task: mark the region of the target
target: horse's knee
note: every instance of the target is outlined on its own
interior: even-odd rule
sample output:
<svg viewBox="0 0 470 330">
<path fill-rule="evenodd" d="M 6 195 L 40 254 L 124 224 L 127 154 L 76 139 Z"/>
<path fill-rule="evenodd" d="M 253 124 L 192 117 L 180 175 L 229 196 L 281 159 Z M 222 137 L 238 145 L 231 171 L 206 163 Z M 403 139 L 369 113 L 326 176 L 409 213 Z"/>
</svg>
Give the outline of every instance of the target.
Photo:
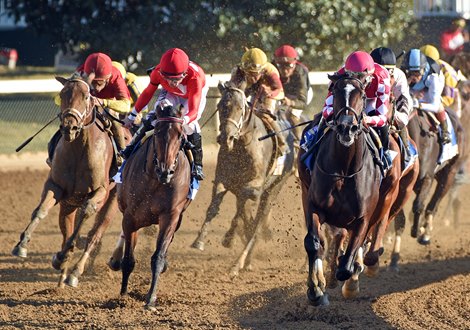
<svg viewBox="0 0 470 330">
<path fill-rule="evenodd" d="M 321 242 L 319 237 L 314 235 L 309 234 L 308 232 L 304 239 L 304 245 L 305 249 L 309 256 L 310 257 L 317 255 L 321 247 Z"/>
</svg>

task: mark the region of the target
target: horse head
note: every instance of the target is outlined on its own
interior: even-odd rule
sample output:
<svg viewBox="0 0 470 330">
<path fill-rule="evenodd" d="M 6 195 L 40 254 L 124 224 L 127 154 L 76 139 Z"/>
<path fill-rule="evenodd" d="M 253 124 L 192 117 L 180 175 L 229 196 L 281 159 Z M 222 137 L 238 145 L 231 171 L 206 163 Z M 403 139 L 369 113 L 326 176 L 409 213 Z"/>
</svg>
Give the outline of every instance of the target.
<svg viewBox="0 0 470 330">
<path fill-rule="evenodd" d="M 336 132 L 336 136 L 339 142 L 346 147 L 348 147 L 352 145 L 357 137 L 362 131 L 362 126 L 363 108 L 365 104 L 365 88 L 364 82 L 357 78 L 345 74 L 343 75 L 329 75 L 329 79 L 332 81 L 331 90 L 334 97 L 333 104 L 333 123 L 332 127 Z"/>
<path fill-rule="evenodd" d="M 223 84 L 219 82 L 218 87 L 221 94 L 221 98 L 217 105 L 217 109 L 219 113 L 220 125 L 220 133 L 216 141 L 223 147 L 229 150 L 233 150 L 234 142 L 241 137 L 241 132 L 246 120 L 247 111 L 247 101 L 244 90 L 240 89 L 228 82 Z"/>
<path fill-rule="evenodd" d="M 56 79 L 63 84 L 63 88 L 60 93 L 61 103 L 60 126 L 60 130 L 64 138 L 68 142 L 72 142 L 80 135 L 81 130 L 89 126 L 94 122 L 94 118 L 92 119 L 86 124 L 86 122 L 91 115 L 94 115 L 93 108 L 94 104 L 91 97 L 89 83 L 78 76 L 73 76 L 69 79 L 61 77 L 56 77 Z"/>
<path fill-rule="evenodd" d="M 164 184 L 169 183 L 175 173 L 178 163 L 178 154 L 181 148 L 183 133 L 183 107 L 174 107 L 171 105 L 159 105 L 156 110 L 156 122 L 153 135 L 154 143 L 154 158 L 155 172 L 159 181 Z"/>
</svg>

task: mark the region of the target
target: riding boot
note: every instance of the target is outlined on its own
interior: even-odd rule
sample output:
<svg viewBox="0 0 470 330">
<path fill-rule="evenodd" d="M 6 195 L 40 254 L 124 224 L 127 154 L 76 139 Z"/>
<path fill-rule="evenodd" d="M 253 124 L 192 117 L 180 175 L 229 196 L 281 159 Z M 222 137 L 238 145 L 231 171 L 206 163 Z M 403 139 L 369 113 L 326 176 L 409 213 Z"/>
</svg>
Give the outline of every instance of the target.
<svg viewBox="0 0 470 330">
<path fill-rule="evenodd" d="M 192 134 L 187 136 L 188 141 L 193 145 L 191 149 L 194 161 L 194 171 L 193 175 L 197 178 L 196 179 L 200 181 L 204 179 L 203 168 L 203 157 L 202 142 L 202 138 L 200 133 L 194 133 Z"/>
<path fill-rule="evenodd" d="M 392 166 L 392 159 L 390 154 L 389 145 L 389 127 L 390 126 L 386 125 L 382 127 L 377 127 L 376 129 L 379 134 L 382 145 L 383 157 L 382 161 L 383 163 L 383 167 L 385 171 L 391 168 Z"/>
<path fill-rule="evenodd" d="M 113 135 L 114 142 L 116 146 L 116 159 L 118 166 L 122 165 L 123 161 L 121 151 L 125 149 L 126 145 L 125 140 L 123 128 L 120 124 L 114 121 L 112 121 L 111 128 L 110 128 Z"/>
<path fill-rule="evenodd" d="M 448 126 L 445 113 L 445 110 L 441 111 L 439 111 L 436 115 L 436 116 L 439 121 L 441 130 L 440 134 L 441 142 L 443 145 L 451 142 L 451 138 L 448 130 Z"/>
<path fill-rule="evenodd" d="M 50 167 L 52 166 L 52 162 L 55 150 L 56 147 L 62 135 L 60 131 L 61 130 L 57 130 L 55 134 L 53 135 L 51 139 L 48 143 L 48 157 L 46 160 L 47 165 Z"/>
</svg>

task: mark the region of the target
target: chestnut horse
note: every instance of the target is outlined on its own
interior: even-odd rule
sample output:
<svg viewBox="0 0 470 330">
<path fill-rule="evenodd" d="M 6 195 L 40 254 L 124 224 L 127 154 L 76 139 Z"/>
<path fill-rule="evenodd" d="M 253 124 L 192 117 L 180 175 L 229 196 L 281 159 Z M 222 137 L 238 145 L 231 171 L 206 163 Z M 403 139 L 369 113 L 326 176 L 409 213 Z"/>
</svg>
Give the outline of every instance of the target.
<svg viewBox="0 0 470 330">
<path fill-rule="evenodd" d="M 137 243 L 137 231 L 141 228 L 155 224 L 159 224 L 159 232 L 155 251 L 151 258 L 152 279 L 151 284 L 146 300 L 146 308 L 155 310 L 157 295 L 157 286 L 161 272 L 165 271 L 167 266 L 166 259 L 169 246 L 182 221 L 183 213 L 190 203 L 188 196 L 190 187 L 191 173 L 189 161 L 182 148 L 182 144 L 184 140 L 182 110 L 169 106 L 163 108 L 159 107 L 156 112 L 156 124 L 152 136 L 125 162 L 122 174 L 122 184 L 118 184 L 118 199 L 119 207 L 123 213 L 122 228 L 123 234 L 109 262 L 109 266 L 114 270 L 122 269 L 121 295 L 127 294 L 128 281 L 135 265 L 134 250 Z"/>
<path fill-rule="evenodd" d="M 383 250 L 382 239 L 389 217 L 389 212 L 399 193 L 399 179 L 401 174 L 400 157 L 395 157 L 392 167 L 382 181 L 380 168 L 376 165 L 365 132 L 369 129 L 363 125 L 363 111 L 365 95 L 364 81 L 345 75 L 329 76 L 332 81 L 332 92 L 334 96 L 333 110 L 333 122 L 329 124 L 330 130 L 325 133 L 319 146 L 312 170 L 308 169 L 302 160 L 303 150 L 298 155 L 299 176 L 301 182 L 303 206 L 307 229 L 304 244 L 308 256 L 309 270 L 307 296 L 313 305 L 325 305 L 329 303 L 325 290 L 327 285 L 323 272 L 323 263 L 325 240 L 320 227 L 324 223 L 338 229 L 335 245 L 338 249 L 341 245 L 338 241 L 344 241 L 346 230 L 349 234 L 349 241 L 346 251 L 338 259 L 338 265 L 335 260 L 330 260 L 336 272 L 336 280 L 346 281 L 343 287 L 343 295 L 350 298 L 359 292 L 358 275 L 362 272 L 364 265 L 375 267 Z M 368 237 L 372 239 L 369 251 L 364 257 L 365 242 Z M 390 150 L 398 151 L 398 147 L 395 139 L 390 139 Z"/>
<path fill-rule="evenodd" d="M 117 204 L 115 184 L 110 182 L 110 172 L 112 168 L 114 152 L 112 142 L 102 123 L 97 120 L 97 110 L 92 99 L 89 82 L 79 77 L 66 78 L 56 77 L 64 86 L 60 93 L 61 100 L 60 129 L 63 137 L 58 142 L 48 178 L 44 185 L 40 203 L 32 214 L 30 223 L 21 235 L 19 243 L 14 247 L 12 254 L 21 257 L 27 257 L 27 245 L 31 238 L 33 231 L 54 205 L 60 202 L 59 225 L 63 236 L 62 250 L 54 255 L 52 262 L 54 268 L 61 271 L 59 286 L 63 287 L 65 283 L 74 287 L 78 285 L 78 278 L 83 273 L 85 265 L 90 255 L 96 248 L 117 210 Z M 84 221 L 94 214 L 97 214 L 93 228 L 90 230 L 84 252 L 71 273 L 67 276 L 77 236 Z"/>
<path fill-rule="evenodd" d="M 192 247 L 203 250 L 210 223 L 218 213 L 223 199 L 227 192 L 233 193 L 236 198 L 236 212 L 231 222 L 231 226 L 224 236 L 222 243 L 223 247 L 232 247 L 235 231 L 239 233 L 245 245 L 244 250 L 231 270 L 231 275 L 236 276 L 242 268 L 250 268 L 251 256 L 260 228 L 264 228 L 265 234 L 268 230 L 267 225 L 270 214 L 270 204 L 277 196 L 281 188 L 293 172 L 294 155 L 293 150 L 293 139 L 291 134 L 286 140 L 290 146 L 290 151 L 287 155 L 283 174 L 279 176 L 272 175 L 274 157 L 273 152 L 276 148 L 276 143 L 271 139 L 257 140 L 268 133 L 261 119 L 254 114 L 253 107 L 248 104 L 245 91 L 228 83 L 219 83 L 218 87 L 221 94 L 221 99 L 217 106 L 220 120 L 220 133 L 216 140 L 220 145 L 211 202 L 208 208 L 206 218 Z M 241 226 L 239 221 L 243 221 Z"/>
</svg>

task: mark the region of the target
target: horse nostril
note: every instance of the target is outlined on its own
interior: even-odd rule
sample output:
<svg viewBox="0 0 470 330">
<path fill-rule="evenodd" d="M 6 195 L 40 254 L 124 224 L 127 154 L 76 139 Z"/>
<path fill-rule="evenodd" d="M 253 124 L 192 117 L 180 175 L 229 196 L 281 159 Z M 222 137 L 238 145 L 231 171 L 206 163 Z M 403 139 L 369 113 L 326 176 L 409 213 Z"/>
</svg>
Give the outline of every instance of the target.
<svg viewBox="0 0 470 330">
<path fill-rule="evenodd" d="M 176 172 L 173 170 L 169 170 L 168 174 L 171 175 L 172 175 Z"/>
</svg>

